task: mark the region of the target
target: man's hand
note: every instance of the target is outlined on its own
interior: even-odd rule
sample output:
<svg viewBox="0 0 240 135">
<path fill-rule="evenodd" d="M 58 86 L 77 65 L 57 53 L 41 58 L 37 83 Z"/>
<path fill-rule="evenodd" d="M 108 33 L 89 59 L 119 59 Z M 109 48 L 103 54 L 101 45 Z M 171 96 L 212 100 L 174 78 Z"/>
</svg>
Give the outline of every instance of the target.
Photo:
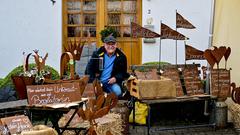
<svg viewBox="0 0 240 135">
<path fill-rule="evenodd" d="M 108 80 L 108 84 L 111 84 L 116 83 L 116 79 L 117 78 L 113 77 Z"/>
</svg>

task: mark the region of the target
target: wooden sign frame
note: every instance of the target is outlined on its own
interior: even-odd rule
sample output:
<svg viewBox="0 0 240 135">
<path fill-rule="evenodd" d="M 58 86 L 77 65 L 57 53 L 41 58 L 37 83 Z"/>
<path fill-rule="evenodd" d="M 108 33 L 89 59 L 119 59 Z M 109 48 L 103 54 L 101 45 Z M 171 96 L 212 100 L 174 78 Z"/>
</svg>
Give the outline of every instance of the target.
<svg viewBox="0 0 240 135">
<path fill-rule="evenodd" d="M 229 95 L 230 97 L 230 90 L 231 86 L 230 85 L 231 81 L 230 76 L 230 70 L 224 69 L 212 69 L 211 72 L 211 95 L 216 96 L 217 96 L 219 100 L 225 100 Z M 219 73 L 219 76 L 218 75 Z M 218 79 L 219 78 L 219 81 Z"/>
<path fill-rule="evenodd" d="M 60 83 L 56 84 L 40 85 L 33 85 L 27 86 L 27 88 L 28 102 L 30 106 L 35 105 L 43 105 L 50 104 L 63 103 L 67 103 L 77 101 L 81 101 L 81 96 L 80 87 L 78 82 L 72 82 L 70 83 Z"/>
<path fill-rule="evenodd" d="M 11 133 L 9 134 L 14 134 L 19 133 L 23 131 L 27 131 L 31 130 L 33 126 L 32 125 L 32 124 L 27 116 L 23 115 L 18 115 L 20 116 L 14 116 L 2 118 L 1 117 L 1 121 L 3 125 L 7 125 L 5 126 L 7 127 L 9 132 Z"/>
</svg>

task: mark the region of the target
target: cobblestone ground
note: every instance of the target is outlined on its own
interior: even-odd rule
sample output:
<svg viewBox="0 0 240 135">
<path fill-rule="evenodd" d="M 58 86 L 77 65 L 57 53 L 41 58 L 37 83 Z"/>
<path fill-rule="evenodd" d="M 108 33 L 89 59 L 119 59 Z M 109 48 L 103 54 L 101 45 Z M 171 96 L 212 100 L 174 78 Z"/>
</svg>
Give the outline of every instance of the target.
<svg viewBox="0 0 240 135">
<path fill-rule="evenodd" d="M 230 126 L 224 129 L 215 129 L 211 127 L 192 128 L 184 129 L 170 130 L 160 131 L 156 130 L 163 127 L 154 126 L 156 127 L 152 127 L 150 131 L 150 135 L 240 135 L 232 126 Z M 147 127 L 145 126 L 135 126 L 135 128 L 132 127 L 134 126 L 130 126 L 129 131 L 130 131 L 130 135 L 147 135 Z"/>
</svg>

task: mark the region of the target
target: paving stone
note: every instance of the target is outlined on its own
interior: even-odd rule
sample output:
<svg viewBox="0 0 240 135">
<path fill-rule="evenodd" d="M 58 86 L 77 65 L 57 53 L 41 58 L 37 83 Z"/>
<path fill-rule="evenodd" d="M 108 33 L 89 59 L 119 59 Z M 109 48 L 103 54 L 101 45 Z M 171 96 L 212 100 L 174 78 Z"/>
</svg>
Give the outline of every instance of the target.
<svg viewBox="0 0 240 135">
<path fill-rule="evenodd" d="M 221 129 L 213 130 L 213 128 L 209 127 L 193 128 L 183 129 L 175 130 L 157 131 L 158 128 L 162 128 L 161 129 L 164 127 L 158 126 L 160 127 L 156 126 L 151 128 L 150 135 L 240 135 L 238 132 L 237 133 L 233 127 L 228 127 L 225 129 Z M 134 131 L 134 130 L 131 125 L 130 128 L 130 135 L 135 135 L 137 133 L 137 135 L 146 135 L 147 133 L 147 127 L 140 126 L 136 126 L 135 131 L 137 128 L 137 132 Z"/>
</svg>

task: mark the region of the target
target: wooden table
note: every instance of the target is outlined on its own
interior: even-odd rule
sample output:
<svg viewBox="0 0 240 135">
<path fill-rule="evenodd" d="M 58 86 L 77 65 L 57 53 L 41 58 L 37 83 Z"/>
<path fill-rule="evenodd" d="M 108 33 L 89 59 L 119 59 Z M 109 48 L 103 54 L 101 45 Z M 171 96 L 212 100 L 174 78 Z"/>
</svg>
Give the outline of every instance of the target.
<svg viewBox="0 0 240 135">
<path fill-rule="evenodd" d="M 206 95 L 196 95 L 194 96 L 185 96 L 176 98 L 166 99 L 156 99 L 138 100 L 142 103 L 143 103 L 147 104 L 148 108 L 147 124 L 148 130 L 148 135 L 150 134 L 151 122 L 151 105 L 155 104 L 164 103 L 169 103 L 178 102 L 176 103 L 187 102 L 204 101 L 208 101 L 213 102 L 214 106 L 215 106 L 216 96 Z M 215 117 L 214 115 L 214 119 L 213 123 L 204 124 L 198 125 L 184 126 L 178 127 L 166 128 L 158 129 L 158 131 L 166 130 L 177 129 L 187 128 L 194 127 L 211 126 L 213 126 L 215 129 Z M 133 128 L 135 125 L 135 103 L 138 99 L 134 97 L 132 97 L 133 99 Z M 216 107 L 211 108 L 213 109 Z"/>
<path fill-rule="evenodd" d="M 5 102 L 0 103 L 0 117 L 5 117 L 11 115 L 15 115 L 17 113 L 26 113 L 26 112 L 25 108 L 27 104 L 28 104 L 26 99 L 24 100 L 19 100 L 15 101 Z"/>
<path fill-rule="evenodd" d="M 69 125 L 73 118 L 77 113 L 78 109 L 82 107 L 87 101 L 88 99 L 85 98 L 81 100 L 83 101 L 78 101 L 69 103 L 61 104 L 57 104 L 41 105 L 29 106 L 27 100 L 20 100 L 8 102 L 0 103 L 0 111 L 3 113 L 0 113 L 0 116 L 2 116 L 4 117 L 11 114 L 11 115 L 15 115 L 16 113 L 23 112 L 24 114 L 29 116 L 30 120 L 32 120 L 31 115 L 31 111 L 35 110 L 44 112 L 47 120 L 49 119 L 53 126 L 56 130 L 60 135 L 66 130 L 74 130 L 76 134 L 80 134 L 78 133 L 82 130 L 85 130 L 85 128 L 75 128 L 69 127 Z M 58 122 L 63 115 L 63 114 L 68 112 L 72 109 L 74 109 L 74 112 L 64 127 L 59 127 L 59 126 Z M 9 109 L 13 109 L 17 111 L 9 111 Z M 45 126 L 47 123 L 47 121 L 45 121 Z"/>
<path fill-rule="evenodd" d="M 66 130 L 71 130 L 75 131 L 76 134 L 79 134 L 81 130 L 86 130 L 86 128 L 82 127 L 69 127 L 70 122 L 72 121 L 74 117 L 77 113 L 80 107 L 81 108 L 86 103 L 88 99 L 84 98 L 86 99 L 82 99 L 82 101 L 77 101 L 69 103 L 60 104 L 56 104 L 40 105 L 30 106 L 26 106 L 27 109 L 31 111 L 36 110 L 43 111 L 46 115 L 46 120 L 48 120 L 49 119 L 52 124 L 54 129 L 58 132 L 59 135 L 64 134 L 62 133 Z M 65 126 L 61 127 L 60 127 L 58 123 L 60 119 L 63 115 L 65 113 L 69 112 L 72 108 L 74 111 L 74 112 L 70 118 L 67 122 Z M 47 123 L 47 121 L 45 121 L 45 126 Z"/>
</svg>

